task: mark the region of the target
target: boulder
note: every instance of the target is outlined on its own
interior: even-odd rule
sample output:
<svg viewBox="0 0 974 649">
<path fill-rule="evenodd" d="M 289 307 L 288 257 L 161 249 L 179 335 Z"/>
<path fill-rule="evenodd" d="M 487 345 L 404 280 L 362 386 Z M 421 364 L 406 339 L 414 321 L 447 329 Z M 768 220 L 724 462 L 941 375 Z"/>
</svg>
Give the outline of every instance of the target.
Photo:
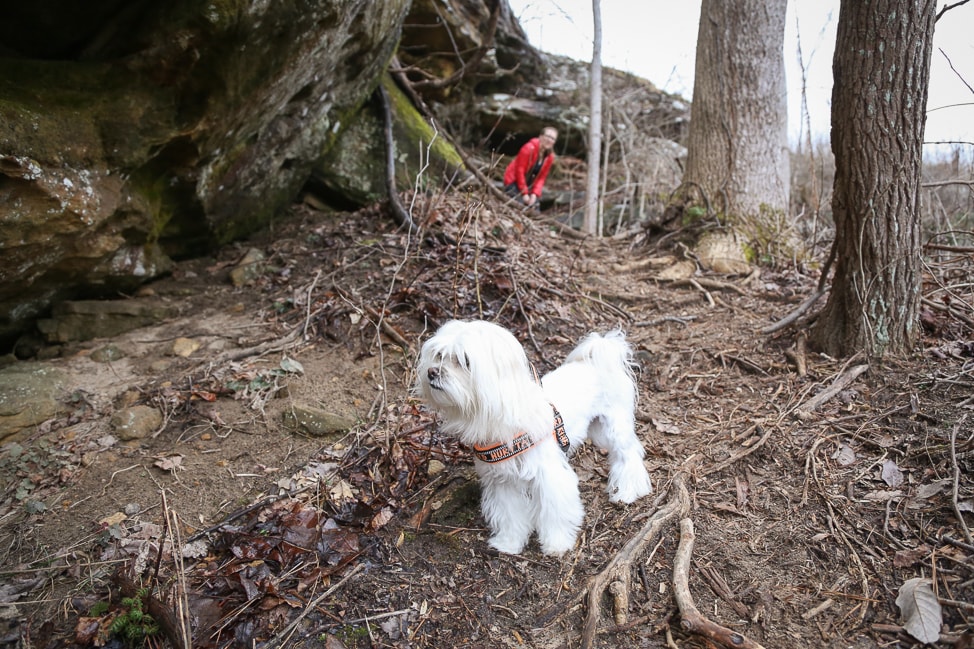
<svg viewBox="0 0 974 649">
<path fill-rule="evenodd" d="M 356 118 L 340 136 L 336 145 L 314 165 L 309 186 L 334 204 L 352 207 L 383 200 L 387 197 L 385 129 L 383 111 L 378 100 L 374 100 L 357 114 Z M 413 105 L 401 89 L 386 75 L 382 80 L 392 117 L 396 186 L 403 190 L 441 187 L 468 176 L 456 150 Z"/>
<path fill-rule="evenodd" d="M 306 181 L 316 160 L 335 146 L 337 139 L 372 93 L 396 48 L 409 1 L 333 0 L 201 3 L 185 0 L 163 3 L 120 3 L 115 0 L 93 0 L 81 11 L 69 0 L 54 0 L 39 4 L 22 3 L 0 23 L 0 200 L 5 207 L 0 213 L 0 341 L 11 338 L 60 299 L 126 290 L 167 270 L 168 257 L 191 255 L 257 230 L 290 204 Z"/>
<path fill-rule="evenodd" d="M 157 323 L 174 314 L 174 308 L 158 301 L 128 300 L 86 300 L 62 302 L 55 306 L 52 317 L 39 320 L 37 325 L 46 342 L 56 344 L 112 337 L 145 326 Z"/>
<path fill-rule="evenodd" d="M 23 436 L 29 429 L 55 416 L 60 408 L 58 398 L 64 388 L 65 380 L 64 374 L 50 365 L 35 363 L 16 363 L 0 369 L 0 442 L 13 440 Z"/>
<path fill-rule="evenodd" d="M 135 405 L 118 411 L 113 414 L 110 421 L 111 428 L 118 439 L 124 441 L 132 441 L 146 438 L 159 430 L 165 420 L 158 409 L 144 405 Z"/>
</svg>

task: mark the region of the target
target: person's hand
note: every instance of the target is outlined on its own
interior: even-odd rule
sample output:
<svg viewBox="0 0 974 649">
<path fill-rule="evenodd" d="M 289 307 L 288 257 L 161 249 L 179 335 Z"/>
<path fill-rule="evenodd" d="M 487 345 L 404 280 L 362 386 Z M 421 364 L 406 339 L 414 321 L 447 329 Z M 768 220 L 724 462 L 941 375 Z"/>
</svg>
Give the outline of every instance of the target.
<svg viewBox="0 0 974 649">
<path fill-rule="evenodd" d="M 526 206 L 530 207 L 534 205 L 537 199 L 537 198 L 533 193 L 523 194 L 522 199 Z"/>
</svg>

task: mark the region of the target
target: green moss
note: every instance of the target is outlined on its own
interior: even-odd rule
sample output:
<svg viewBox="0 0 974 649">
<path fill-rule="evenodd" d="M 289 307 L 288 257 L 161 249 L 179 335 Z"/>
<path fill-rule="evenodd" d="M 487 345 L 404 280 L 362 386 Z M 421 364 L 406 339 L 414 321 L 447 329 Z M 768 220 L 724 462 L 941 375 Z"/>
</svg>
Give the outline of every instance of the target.
<svg viewBox="0 0 974 649">
<path fill-rule="evenodd" d="M 389 75 L 385 75 L 382 79 L 382 84 L 388 95 L 396 123 L 400 132 L 399 145 L 408 144 L 427 147 L 432 141 L 430 152 L 432 157 L 455 167 L 463 167 L 463 162 L 456 150 L 442 135 L 438 135 L 431 125 L 411 103 L 406 95 L 402 92 Z"/>
<path fill-rule="evenodd" d="M 366 640 L 369 636 L 369 628 L 363 627 L 346 625 L 337 631 L 336 635 L 342 640 L 344 644 L 349 644 L 354 646 L 361 640 Z M 319 635 L 319 640 L 323 642 L 327 639 Z"/>
<path fill-rule="evenodd" d="M 168 90 L 151 84 L 129 69 L 108 63 L 0 59 L 0 145 L 27 153 L 40 163 L 92 167 L 103 161 L 112 166 L 124 167 L 145 157 L 150 142 L 162 140 L 171 130 Z"/>
<path fill-rule="evenodd" d="M 804 261 L 809 257 L 808 251 L 805 247 L 792 219 L 782 210 L 773 208 L 766 204 L 761 204 L 757 214 L 732 216 L 727 222 L 748 242 L 743 248 L 748 262 L 772 266 Z"/>
</svg>

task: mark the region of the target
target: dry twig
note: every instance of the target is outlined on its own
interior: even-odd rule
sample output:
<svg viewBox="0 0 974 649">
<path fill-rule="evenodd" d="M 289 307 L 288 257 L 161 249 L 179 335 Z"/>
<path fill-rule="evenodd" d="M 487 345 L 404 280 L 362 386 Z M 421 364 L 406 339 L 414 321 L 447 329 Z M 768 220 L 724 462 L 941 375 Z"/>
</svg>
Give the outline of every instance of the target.
<svg viewBox="0 0 974 649">
<path fill-rule="evenodd" d="M 799 419 L 806 420 L 812 416 L 812 412 L 843 390 L 857 378 L 868 370 L 868 364 L 861 364 L 848 369 L 840 374 L 829 387 L 821 391 L 803 405 L 795 410 L 795 414 Z"/>
<path fill-rule="evenodd" d="M 760 333 L 767 335 L 776 332 L 789 326 L 795 322 L 812 307 L 825 292 L 824 290 L 817 290 L 788 315 L 777 322 L 761 329 Z"/>
<path fill-rule="evenodd" d="M 952 503 L 953 509 L 969 544 L 974 544 L 974 540 L 964 518 L 958 502 L 960 470 L 957 460 L 956 447 L 956 438 L 959 428 L 961 428 L 966 420 L 967 416 L 965 413 L 954 426 L 951 432 L 951 459 L 953 471 L 952 498 Z"/>
<path fill-rule="evenodd" d="M 288 641 L 301 622 L 311 611 L 315 610 L 322 601 L 339 589 L 349 580 L 364 569 L 364 565 L 360 563 L 352 567 L 346 575 L 344 575 L 340 581 L 329 588 L 309 603 L 287 626 L 266 642 L 263 646 L 268 648 L 283 647 L 287 645 Z"/>
<path fill-rule="evenodd" d="M 670 497 L 666 505 L 655 512 L 639 532 L 635 534 L 600 573 L 592 578 L 584 592 L 587 596 L 588 611 L 584 622 L 581 646 L 586 649 L 592 648 L 601 615 L 601 599 L 606 589 L 613 583 L 619 583 L 619 586 L 613 586 L 616 598 L 628 599 L 631 571 L 633 564 L 640 556 L 644 548 L 648 545 L 660 534 L 663 527 L 672 519 L 678 516 L 684 516 L 689 512 L 690 501 L 683 474 L 678 473 L 674 478 L 670 491 Z"/>
<path fill-rule="evenodd" d="M 681 615 L 681 624 L 686 631 L 700 636 L 729 649 L 764 649 L 761 645 L 734 631 L 718 624 L 704 617 L 695 606 L 688 584 L 690 562 L 695 538 L 692 520 L 684 517 L 680 524 L 680 541 L 674 560 L 673 574 L 674 596 Z"/>
<path fill-rule="evenodd" d="M 753 453 L 764 445 L 770 437 L 775 428 L 770 426 L 762 435 L 760 439 L 740 452 L 735 454 L 727 459 L 707 469 L 697 471 L 696 476 L 702 477 L 719 471 Z"/>
</svg>

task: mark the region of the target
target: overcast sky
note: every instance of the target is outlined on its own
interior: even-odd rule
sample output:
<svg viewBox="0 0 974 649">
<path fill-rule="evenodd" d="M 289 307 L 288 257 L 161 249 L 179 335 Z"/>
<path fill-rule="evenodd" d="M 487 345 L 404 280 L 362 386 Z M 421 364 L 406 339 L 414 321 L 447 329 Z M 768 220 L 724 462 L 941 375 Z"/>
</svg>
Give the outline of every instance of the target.
<svg viewBox="0 0 974 649">
<path fill-rule="evenodd" d="M 636 73 L 664 90 L 692 98 L 696 38 L 700 8 L 700 0 L 602 0 L 603 65 Z M 808 110 L 813 136 L 827 142 L 829 131 L 832 59 L 838 14 L 838 0 L 790 0 L 786 25 L 785 58 L 789 100 L 789 138 L 794 144 L 801 134 L 801 66 L 799 62 L 799 42 L 806 76 Z M 931 84 L 925 142 L 957 141 L 974 142 L 974 92 L 967 85 L 974 87 L 974 2 L 949 11 L 937 24 L 931 68 Z M 589 61 L 592 53 L 592 0 L 508 0 L 532 43 L 541 50 Z M 969 158 L 974 152 L 974 144 L 963 147 Z"/>
</svg>

